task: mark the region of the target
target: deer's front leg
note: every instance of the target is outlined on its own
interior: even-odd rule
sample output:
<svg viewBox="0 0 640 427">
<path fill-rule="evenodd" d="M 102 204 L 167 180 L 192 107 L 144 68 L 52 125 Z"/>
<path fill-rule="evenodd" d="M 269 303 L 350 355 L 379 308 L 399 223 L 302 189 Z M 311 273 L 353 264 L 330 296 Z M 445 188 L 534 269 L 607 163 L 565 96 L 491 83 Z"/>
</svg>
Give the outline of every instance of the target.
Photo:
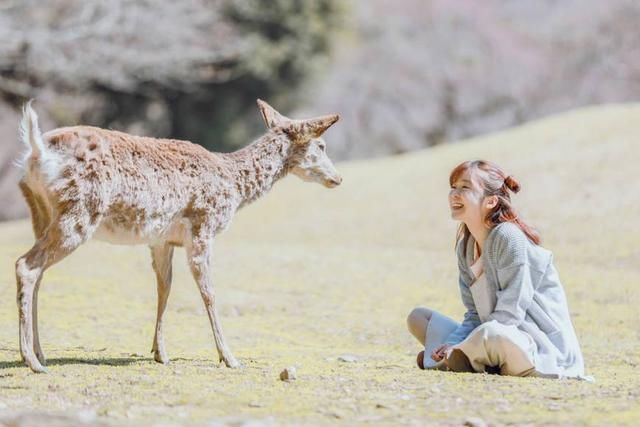
<svg viewBox="0 0 640 427">
<path fill-rule="evenodd" d="M 234 368 L 240 367 L 240 363 L 236 359 L 226 345 L 221 326 L 217 313 L 215 301 L 215 294 L 212 285 L 210 271 L 210 267 L 211 243 L 207 236 L 200 237 L 196 235 L 190 244 L 186 245 L 187 256 L 191 271 L 201 294 L 207 313 L 209 317 L 219 358 L 227 367 Z"/>
<path fill-rule="evenodd" d="M 172 277 L 172 268 L 173 246 L 164 243 L 163 245 L 151 246 L 152 265 L 156 275 L 158 296 L 156 325 L 152 349 L 155 360 L 160 363 L 167 364 L 169 361 L 165 348 L 163 332 L 163 319 L 171 287 Z"/>
</svg>

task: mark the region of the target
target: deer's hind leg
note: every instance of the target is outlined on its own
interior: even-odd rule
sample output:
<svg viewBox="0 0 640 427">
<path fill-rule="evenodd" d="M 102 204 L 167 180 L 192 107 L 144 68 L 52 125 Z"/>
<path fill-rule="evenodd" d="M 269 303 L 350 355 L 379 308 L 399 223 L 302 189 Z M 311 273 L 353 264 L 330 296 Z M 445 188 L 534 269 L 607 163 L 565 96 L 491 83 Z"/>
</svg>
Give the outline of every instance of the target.
<svg viewBox="0 0 640 427">
<path fill-rule="evenodd" d="M 63 212 L 57 212 L 42 235 L 28 252 L 16 261 L 17 301 L 19 316 L 19 333 L 21 357 L 34 372 L 47 372 L 36 354 L 35 335 L 38 329 L 33 327 L 35 319 L 34 312 L 36 297 L 36 290 L 39 286 L 44 271 L 67 256 L 88 239 L 94 230 L 96 222 L 91 222 L 84 208 L 78 203 L 67 202 L 63 207 Z"/>
<path fill-rule="evenodd" d="M 31 218 L 34 235 L 37 241 L 43 237 L 46 229 L 51 224 L 51 213 L 50 208 L 45 198 L 40 193 L 33 191 L 23 180 L 19 185 L 23 195 L 29 207 L 31 214 Z M 32 300 L 33 333 L 34 349 L 35 355 L 42 365 L 46 365 L 46 359 L 40 344 L 38 325 L 38 310 L 37 308 L 38 296 L 41 280 L 38 280 L 34 288 Z"/>
<path fill-rule="evenodd" d="M 26 182 L 22 181 L 19 186 L 31 212 L 32 227 L 36 240 L 40 239 L 44 234 L 44 232 L 51 222 L 51 215 L 50 208 L 47 201 L 45 200 L 44 196 L 35 191 L 32 190 Z"/>
<path fill-rule="evenodd" d="M 166 353 L 163 332 L 164 315 L 171 287 L 172 277 L 172 268 L 173 246 L 166 244 L 155 246 L 151 246 L 152 260 L 152 265 L 156 275 L 158 296 L 156 325 L 152 349 L 152 353 L 154 354 L 154 358 L 157 362 L 165 364 L 170 361 Z"/>
</svg>

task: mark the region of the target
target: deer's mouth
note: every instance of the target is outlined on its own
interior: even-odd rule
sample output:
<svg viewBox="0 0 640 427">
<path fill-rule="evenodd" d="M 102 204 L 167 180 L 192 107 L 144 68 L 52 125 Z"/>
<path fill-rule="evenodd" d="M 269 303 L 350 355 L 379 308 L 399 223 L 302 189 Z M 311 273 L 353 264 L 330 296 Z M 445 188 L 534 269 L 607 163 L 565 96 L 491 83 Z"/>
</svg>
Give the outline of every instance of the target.
<svg viewBox="0 0 640 427">
<path fill-rule="evenodd" d="M 328 188 L 334 188 L 341 184 L 342 180 L 341 176 L 336 178 L 327 179 L 324 181 L 324 185 Z"/>
</svg>

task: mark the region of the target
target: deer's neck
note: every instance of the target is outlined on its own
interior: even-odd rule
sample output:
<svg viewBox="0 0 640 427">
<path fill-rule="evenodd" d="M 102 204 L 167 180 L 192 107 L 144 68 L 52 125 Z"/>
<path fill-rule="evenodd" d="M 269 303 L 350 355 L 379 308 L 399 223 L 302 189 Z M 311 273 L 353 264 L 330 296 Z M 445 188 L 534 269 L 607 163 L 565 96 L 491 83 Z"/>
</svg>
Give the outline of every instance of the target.
<svg viewBox="0 0 640 427">
<path fill-rule="evenodd" d="M 269 133 L 250 145 L 229 155 L 232 162 L 232 166 L 235 170 L 236 186 L 241 197 L 240 207 L 252 202 L 270 190 L 275 182 L 286 175 L 289 169 L 288 162 L 292 146 L 288 138 L 277 134 Z"/>
</svg>

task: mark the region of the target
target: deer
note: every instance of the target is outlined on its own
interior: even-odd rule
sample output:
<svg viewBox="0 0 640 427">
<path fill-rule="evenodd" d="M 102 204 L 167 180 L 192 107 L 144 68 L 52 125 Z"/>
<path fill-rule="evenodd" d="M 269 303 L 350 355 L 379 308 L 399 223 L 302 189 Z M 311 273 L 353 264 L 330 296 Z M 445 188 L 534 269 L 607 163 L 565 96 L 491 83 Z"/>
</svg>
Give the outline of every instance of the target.
<svg viewBox="0 0 640 427">
<path fill-rule="evenodd" d="M 42 134 L 31 100 L 24 105 L 20 133 L 25 149 L 24 156 L 17 163 L 23 173 L 18 185 L 29 207 L 35 240 L 33 247 L 15 262 L 19 322 L 19 340 L 21 360 L 35 373 L 47 373 L 46 360 L 39 340 L 37 309 L 38 293 L 44 272 L 91 238 L 116 244 L 149 246 L 157 287 L 157 315 L 152 350 L 155 362 L 169 363 L 163 336 L 164 316 L 172 283 L 172 261 L 175 246 L 184 248 L 192 276 L 196 283 L 209 318 L 219 359 L 229 368 L 242 367 L 226 344 L 216 306 L 216 296 L 212 282 L 210 258 L 215 237 L 229 226 L 236 211 L 268 192 L 276 181 L 291 173 L 305 181 L 318 183 L 328 188 L 337 187 L 343 181 L 327 154 L 323 133 L 340 118 L 336 113 L 308 119 L 291 119 L 281 114 L 266 102 L 258 99 L 257 104 L 267 129 L 263 135 L 250 144 L 234 152 L 218 153 L 188 141 L 137 136 L 118 131 L 88 126 L 61 127 Z"/>
</svg>

